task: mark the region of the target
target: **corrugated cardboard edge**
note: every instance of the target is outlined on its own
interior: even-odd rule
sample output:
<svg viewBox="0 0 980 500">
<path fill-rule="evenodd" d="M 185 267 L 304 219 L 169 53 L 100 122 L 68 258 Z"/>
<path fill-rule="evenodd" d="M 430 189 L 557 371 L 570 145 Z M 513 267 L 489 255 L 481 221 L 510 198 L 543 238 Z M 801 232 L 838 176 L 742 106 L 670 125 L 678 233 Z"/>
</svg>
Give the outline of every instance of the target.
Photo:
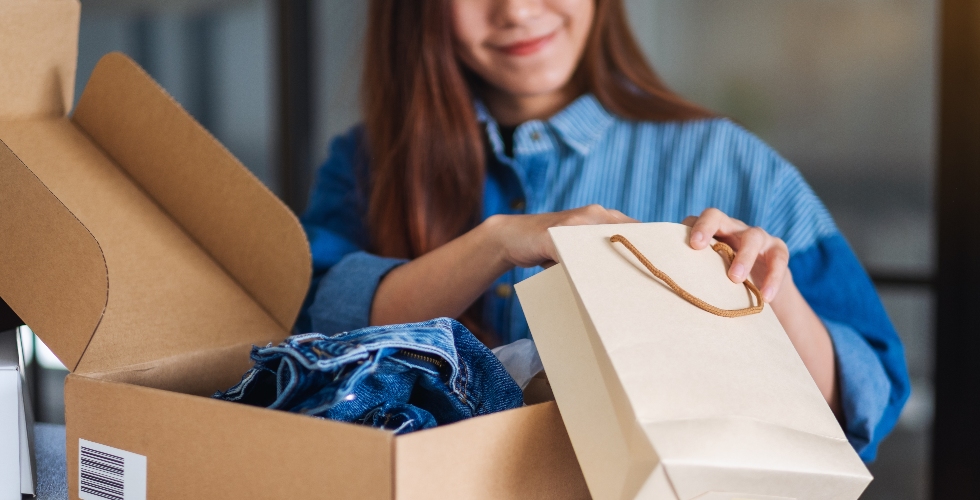
<svg viewBox="0 0 980 500">
<path fill-rule="evenodd" d="M 73 123 L 60 117 L 95 148 L 215 264 L 270 320 L 270 335 L 242 340 L 278 340 L 288 334 L 306 294 L 312 272 L 310 249 L 298 220 L 283 204 L 134 63 L 123 55 L 105 57 L 97 68 L 82 100 L 82 111 Z M 18 249 L 23 266 L 9 256 L 3 273 L 21 270 L 4 281 L 4 295 L 18 295 L 8 300 L 72 371 L 114 371 L 129 363 L 110 365 L 85 363 L 99 329 L 105 329 L 108 300 L 109 272 L 102 243 L 33 172 L 10 151 L 10 176 L 21 170 L 32 174 L 17 183 L 35 188 L 38 208 L 21 193 L 4 191 L 16 188 L 6 181 L 0 189 L 10 206 L 1 216 L 10 227 L 24 226 L 16 246 L 2 249 L 8 253 Z M 204 223 L 198 221 L 195 232 L 149 192 L 134 174 L 149 171 L 170 183 L 178 204 L 186 200 L 188 205 L 177 209 L 204 216 Z M 128 165 L 107 154 L 113 149 L 92 134 L 99 131 L 118 147 L 120 142 L 128 144 Z M 79 259 L 90 254 L 97 255 L 99 288 L 76 286 L 89 278 L 91 266 Z M 56 244 L 37 242 L 38 230 L 64 219 L 48 239 Z M 212 231 L 224 246 L 217 249 L 203 245 Z M 78 237 L 69 240 L 72 225 L 83 228 L 87 242 Z M 38 214 L 44 206 L 58 207 L 42 216 Z M 58 267 L 61 261 L 82 262 L 74 266 Z M 42 279 L 56 270 L 62 273 L 56 279 Z M 83 303 L 85 314 L 78 314 L 78 303 Z M 220 188 L 226 184 L 235 186 L 230 192 Z M 71 214 L 70 221 L 57 215 Z M 98 298 L 98 306 L 87 303 Z M 63 166 L 71 166 L 69 157 Z M 17 234 L 7 230 L 4 236 Z"/>
<path fill-rule="evenodd" d="M 71 120 L 167 214 L 273 318 L 288 332 L 292 327 L 307 292 L 312 273 L 312 258 L 305 233 L 295 215 L 215 138 L 197 122 L 137 64 L 123 54 L 113 52 L 99 61 Z"/>
<path fill-rule="evenodd" d="M 76 368 L 100 323 L 108 302 L 109 277 L 105 259 L 100 244 L 85 226 L 4 143 L 0 142 L 0 234 L 4 234 L 4 241 L 0 248 L 0 295 L 21 318 L 31 318 L 31 328 L 45 340 L 63 363 L 72 370 Z M 43 252 L 52 245 L 71 247 L 71 252 Z M 32 276 L 26 284 L 23 276 Z M 66 288 L 75 293 L 63 293 Z"/>
<path fill-rule="evenodd" d="M 203 397 L 210 397 L 217 391 L 223 391 L 239 382 L 243 373 L 252 367 L 253 363 L 249 354 L 255 342 L 243 343 L 209 349 L 197 350 L 105 372 L 85 372 L 88 377 L 109 381 L 119 382 Z"/>
</svg>

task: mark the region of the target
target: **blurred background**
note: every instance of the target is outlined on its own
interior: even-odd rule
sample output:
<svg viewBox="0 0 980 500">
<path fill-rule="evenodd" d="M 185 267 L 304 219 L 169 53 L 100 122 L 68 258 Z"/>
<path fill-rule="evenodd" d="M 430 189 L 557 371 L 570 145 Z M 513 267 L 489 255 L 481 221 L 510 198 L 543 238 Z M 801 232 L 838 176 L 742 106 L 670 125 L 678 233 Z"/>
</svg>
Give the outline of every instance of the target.
<svg viewBox="0 0 980 500">
<path fill-rule="evenodd" d="M 740 122 L 797 165 L 828 207 L 875 281 L 889 313 L 905 343 L 914 389 L 895 432 L 885 441 L 871 470 L 876 477 L 863 499 L 928 499 L 931 424 L 933 412 L 934 281 L 935 265 L 933 196 L 936 165 L 937 53 L 937 0 L 812 0 L 804 3 L 781 0 L 627 0 L 633 27 L 651 62 L 668 84 L 683 95 Z M 155 1 L 83 0 L 76 99 L 100 56 L 118 50 L 134 58 L 268 186 L 298 210 L 304 202 L 312 171 L 324 160 L 330 138 L 358 122 L 358 90 L 366 1 L 317 0 L 298 10 L 283 10 L 286 3 L 263 0 Z M 25 326 L 20 332 L 31 345 L 37 373 L 38 420 L 63 423 L 63 380 L 67 372 Z M 293 46 L 289 57 L 299 56 L 298 70 L 284 76 L 278 49 Z M 300 36 L 282 39 L 284 25 Z"/>
</svg>

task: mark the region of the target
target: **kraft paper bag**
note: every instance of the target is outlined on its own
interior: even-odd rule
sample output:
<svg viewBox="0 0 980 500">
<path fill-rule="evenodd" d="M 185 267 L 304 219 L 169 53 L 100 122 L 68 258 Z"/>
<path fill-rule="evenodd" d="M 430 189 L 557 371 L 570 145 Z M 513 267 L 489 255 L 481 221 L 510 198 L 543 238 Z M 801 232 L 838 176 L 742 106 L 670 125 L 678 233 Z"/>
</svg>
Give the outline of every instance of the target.
<svg viewBox="0 0 980 500">
<path fill-rule="evenodd" d="M 694 300 L 722 310 L 738 310 L 760 305 L 759 298 L 745 286 L 732 283 L 727 276 L 728 258 L 710 248 L 698 251 L 688 246 L 689 228 L 674 223 L 560 227 L 549 229 L 561 262 L 515 287 L 591 493 L 595 499 L 646 498 L 688 500 L 857 499 L 873 478 L 850 444 L 769 305 L 738 317 L 719 316 L 693 304 L 654 275 L 628 247 L 628 243 Z"/>
</svg>

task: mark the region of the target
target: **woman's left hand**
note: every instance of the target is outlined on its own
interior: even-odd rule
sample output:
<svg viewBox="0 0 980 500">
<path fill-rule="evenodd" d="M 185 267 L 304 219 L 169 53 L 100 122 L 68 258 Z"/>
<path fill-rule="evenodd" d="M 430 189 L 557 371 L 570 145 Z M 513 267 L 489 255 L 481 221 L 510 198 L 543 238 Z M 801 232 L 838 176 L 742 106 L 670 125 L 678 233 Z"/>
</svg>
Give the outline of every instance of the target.
<svg viewBox="0 0 980 500">
<path fill-rule="evenodd" d="M 737 252 L 727 275 L 733 282 L 742 283 L 749 275 L 760 289 L 765 301 L 771 303 L 771 307 L 833 412 L 843 422 L 836 367 L 836 357 L 829 332 L 794 284 L 788 267 L 789 253 L 787 246 L 781 239 L 770 235 L 759 227 L 751 227 L 739 220 L 732 218 L 715 208 L 709 208 L 698 217 L 690 216 L 682 222 L 692 227 L 690 245 L 699 250 L 709 247 L 712 237 L 729 245 Z"/>
<path fill-rule="evenodd" d="M 725 243 L 732 247 L 736 253 L 728 272 L 729 278 L 736 283 L 741 283 L 750 276 L 761 292 L 765 301 L 770 302 L 776 297 L 785 280 L 791 278 L 788 268 L 789 254 L 787 246 L 781 239 L 768 234 L 765 230 L 758 227 L 752 227 L 737 219 L 732 218 L 716 208 L 707 208 L 699 217 L 689 216 L 682 223 L 692 227 L 690 242 L 691 247 L 698 250 L 708 247 L 712 238 Z"/>
</svg>

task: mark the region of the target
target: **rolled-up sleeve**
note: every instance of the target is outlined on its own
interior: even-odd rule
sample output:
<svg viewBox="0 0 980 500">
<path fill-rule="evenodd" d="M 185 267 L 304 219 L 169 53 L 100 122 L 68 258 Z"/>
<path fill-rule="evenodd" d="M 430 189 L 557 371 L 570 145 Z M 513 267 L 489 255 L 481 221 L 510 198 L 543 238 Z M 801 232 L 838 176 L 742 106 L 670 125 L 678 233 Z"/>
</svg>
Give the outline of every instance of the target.
<svg viewBox="0 0 980 500">
<path fill-rule="evenodd" d="M 362 328 L 369 325 L 371 308 L 377 287 L 386 274 L 406 260 L 381 257 L 365 252 L 356 252 L 347 255 L 329 270 L 320 283 L 309 311 L 313 331 L 330 334 Z"/>
<path fill-rule="evenodd" d="M 809 248 L 791 256 L 790 267 L 794 281 L 812 308 L 823 321 L 831 336 L 835 349 L 845 434 L 863 460 L 874 460 L 879 443 L 893 428 L 910 393 L 910 383 L 902 344 L 870 280 L 842 235 L 836 233 L 820 239 Z"/>
<path fill-rule="evenodd" d="M 301 220 L 309 241 L 313 260 L 313 277 L 310 289 L 295 327 L 298 334 L 313 331 L 329 334 L 368 326 L 372 303 L 379 281 L 393 268 L 404 261 L 377 256 L 367 252 L 368 238 L 365 226 L 366 200 L 364 195 L 367 177 L 361 167 L 361 127 L 356 127 L 332 141 L 327 160 L 318 170 L 308 207 Z"/>
<path fill-rule="evenodd" d="M 760 199 L 764 200 L 762 216 L 757 223 L 786 242 L 791 254 L 789 266 L 794 282 L 808 303 L 827 328 L 834 346 L 843 415 L 843 429 L 851 444 L 864 461 L 873 461 L 880 443 L 894 427 L 910 393 L 910 383 L 902 343 L 884 308 L 872 282 L 825 207 L 795 168 L 769 149 L 770 174 L 765 192 L 760 192 Z M 759 142 L 758 147 L 768 149 Z"/>
<path fill-rule="evenodd" d="M 852 446 L 866 457 L 873 457 L 872 446 L 877 427 L 884 417 L 889 405 L 889 395 L 891 391 L 891 384 L 877 354 L 858 332 L 845 324 L 821 318 L 831 336 L 837 361 L 838 380 L 842 409 L 845 415 L 844 432 Z"/>
</svg>

